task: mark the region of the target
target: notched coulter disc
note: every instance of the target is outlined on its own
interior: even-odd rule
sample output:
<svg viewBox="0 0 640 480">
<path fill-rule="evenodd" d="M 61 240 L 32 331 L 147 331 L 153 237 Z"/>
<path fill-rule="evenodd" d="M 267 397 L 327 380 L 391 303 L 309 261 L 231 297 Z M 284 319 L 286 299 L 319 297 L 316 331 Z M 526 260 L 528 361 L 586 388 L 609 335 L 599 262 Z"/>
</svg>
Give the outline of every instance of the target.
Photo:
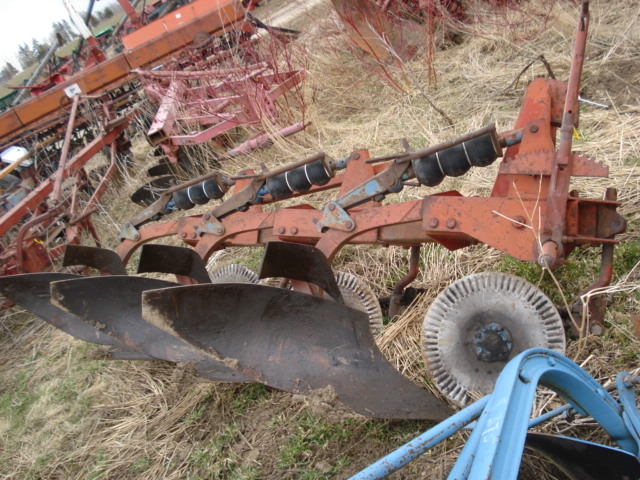
<svg viewBox="0 0 640 480">
<path fill-rule="evenodd" d="M 383 317 L 379 302 L 371 289 L 355 275 L 345 272 L 339 272 L 336 276 L 336 281 L 344 300 L 346 306 L 363 312 L 367 315 L 372 333 L 376 335 L 382 330 L 383 324 Z"/>
<path fill-rule="evenodd" d="M 248 283 L 257 284 L 259 281 L 258 275 L 247 267 L 239 264 L 231 264 L 216 269 L 210 272 L 209 275 L 211 279 L 211 283 Z"/>
<path fill-rule="evenodd" d="M 487 272 L 470 275 L 455 282 L 444 290 L 432 304 L 424 319 L 422 335 L 423 355 L 436 385 L 450 400 L 459 405 L 466 405 L 471 399 L 469 392 L 476 391 L 482 394 L 491 393 L 498 375 L 509 360 L 526 349 L 535 347 L 548 348 L 564 354 L 566 343 L 562 321 L 556 309 L 548 297 L 532 284 L 518 277 L 501 273 Z"/>
</svg>

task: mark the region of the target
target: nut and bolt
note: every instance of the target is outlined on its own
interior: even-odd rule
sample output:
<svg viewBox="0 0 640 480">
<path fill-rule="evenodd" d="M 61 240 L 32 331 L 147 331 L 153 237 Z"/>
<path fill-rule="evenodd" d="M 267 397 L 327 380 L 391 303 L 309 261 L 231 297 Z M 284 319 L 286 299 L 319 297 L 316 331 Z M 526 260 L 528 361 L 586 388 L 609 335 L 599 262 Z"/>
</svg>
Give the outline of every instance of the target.
<svg viewBox="0 0 640 480">
<path fill-rule="evenodd" d="M 427 223 L 430 228 L 434 228 L 438 227 L 439 223 L 439 220 L 436 218 L 430 218 Z"/>
<path fill-rule="evenodd" d="M 359 153 L 354 152 L 353 154 L 352 152 L 351 158 L 354 160 L 358 160 L 360 157 Z"/>
<path fill-rule="evenodd" d="M 537 133 L 539 129 L 540 128 L 536 125 L 531 125 L 529 129 L 531 133 Z"/>
<path fill-rule="evenodd" d="M 526 224 L 524 217 L 520 216 L 514 216 L 512 226 L 517 229 L 521 229 L 525 228 Z"/>
<path fill-rule="evenodd" d="M 182 232 L 180 236 L 182 237 L 180 238 L 185 238 L 187 237 L 187 233 L 186 232 Z"/>
<path fill-rule="evenodd" d="M 456 219 L 450 218 L 446 220 L 446 227 L 450 229 L 452 229 L 456 227 L 457 223 Z"/>
<path fill-rule="evenodd" d="M 291 233 L 294 235 L 298 233 L 298 228 L 296 227 L 292 227 L 291 229 Z"/>
<path fill-rule="evenodd" d="M 277 229 L 277 233 L 281 235 L 285 233 L 286 231 L 285 227 L 282 227 L 282 226 Z"/>
<path fill-rule="evenodd" d="M 346 222 L 345 225 L 347 229 L 352 230 L 354 227 L 355 226 L 353 221 L 350 220 Z"/>
<path fill-rule="evenodd" d="M 327 208 L 328 208 L 329 211 L 334 211 L 336 207 L 334 204 L 330 203 Z"/>
</svg>

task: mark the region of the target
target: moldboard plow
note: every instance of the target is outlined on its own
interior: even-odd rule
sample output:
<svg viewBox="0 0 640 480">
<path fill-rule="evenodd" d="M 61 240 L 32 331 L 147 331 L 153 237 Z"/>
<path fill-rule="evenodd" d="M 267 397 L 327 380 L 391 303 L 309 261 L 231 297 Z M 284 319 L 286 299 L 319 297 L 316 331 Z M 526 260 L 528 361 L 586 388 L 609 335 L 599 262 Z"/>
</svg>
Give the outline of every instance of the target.
<svg viewBox="0 0 640 480">
<path fill-rule="evenodd" d="M 65 265 L 79 263 L 119 275 L 50 279 L 49 290 L 37 276 L 21 275 L 0 279 L 0 289 L 7 297 L 55 325 L 58 317 L 115 339 L 114 350 L 174 362 L 193 362 L 200 377 L 212 380 L 262 383 L 299 394 L 330 387 L 341 401 L 358 412 L 372 417 L 442 419 L 450 413 L 446 403 L 411 383 L 388 364 L 375 345 L 373 334 L 379 324 L 379 311 L 367 291 L 343 275 L 333 273 L 330 263 L 342 247 L 349 244 L 370 244 L 411 248 L 410 271 L 395 287 L 391 313 L 396 312 L 404 289 L 417 275 L 419 245 L 435 242 L 453 251 L 482 242 L 519 260 L 536 262 L 548 269 L 558 268 L 577 246 L 602 246 L 602 271 L 588 291 L 610 283 L 615 235 L 625 231 L 625 221 L 617 212 L 616 190 L 608 189 L 602 198 L 583 198 L 569 187 L 574 176 L 606 177 L 609 169 L 588 157 L 572 153 L 572 136 L 578 121 L 578 93 L 588 25 L 588 3 L 583 1 L 569 82 L 539 78 L 531 83 L 513 129 L 499 134 L 493 124 L 429 148 L 372 158 L 366 149 L 336 160 L 321 152 L 283 168 L 259 171 L 246 170 L 233 177 L 217 171 L 170 188 L 122 227 L 118 252 L 71 250 Z M 436 385 L 448 399 L 460 405 L 468 404 L 473 390 L 489 394 L 499 373 L 509 360 L 531 347 L 565 351 L 564 322 L 546 295 L 524 280 L 500 273 L 479 273 L 449 286 L 436 300 L 425 317 L 423 332 L 424 357 Z M 459 177 L 473 168 L 487 167 L 502 157 L 491 195 L 484 197 L 467 197 L 454 190 L 396 203 L 382 203 L 407 186 L 437 187 L 445 177 Z M 259 278 L 282 277 L 280 287 L 256 284 L 256 275 L 240 267 L 207 275 L 204 264 L 215 252 L 229 247 L 265 247 Z M 575 329 L 597 333 L 603 329 L 603 311 L 588 305 L 583 315 L 572 314 Z M 141 249 L 139 272 L 175 273 L 178 283 L 122 274 L 136 251 Z M 306 195 L 337 189 L 337 194 L 318 208 L 303 201 Z M 177 213 L 212 201 L 220 201 L 204 213 L 179 217 Z M 165 237 L 180 239 L 187 247 L 144 245 Z M 37 298 L 16 293 L 27 288 L 39 289 Z M 283 206 L 278 202 L 299 199 L 296 206 Z"/>
</svg>

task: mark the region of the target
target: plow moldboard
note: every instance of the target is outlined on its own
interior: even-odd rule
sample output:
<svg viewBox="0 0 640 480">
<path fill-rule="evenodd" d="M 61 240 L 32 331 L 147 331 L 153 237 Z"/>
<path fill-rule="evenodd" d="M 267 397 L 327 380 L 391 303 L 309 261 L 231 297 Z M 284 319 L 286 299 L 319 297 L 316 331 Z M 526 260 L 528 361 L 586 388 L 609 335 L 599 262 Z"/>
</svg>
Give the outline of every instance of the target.
<svg viewBox="0 0 640 480">
<path fill-rule="evenodd" d="M 84 341 L 97 344 L 110 346 L 124 353 L 126 352 L 134 358 L 141 358 L 138 354 L 133 352 L 121 342 L 115 338 L 86 323 L 75 316 L 51 304 L 50 297 L 50 286 L 52 282 L 86 278 L 80 275 L 64 273 L 32 273 L 0 277 L 0 290 L 8 299 L 24 308 L 31 313 L 72 336 Z"/>
<path fill-rule="evenodd" d="M 235 362 L 235 368 L 254 380 L 285 391 L 307 394 L 314 390 L 332 386 L 341 401 L 363 415 L 379 418 L 414 419 L 443 419 L 452 413 L 446 403 L 415 385 L 396 371 L 385 359 L 374 343 L 366 315 L 333 302 L 293 291 L 253 284 L 218 284 L 167 288 L 143 293 L 143 317 L 218 358 L 222 357 Z"/>
<path fill-rule="evenodd" d="M 198 351 L 185 342 L 147 322 L 141 317 L 141 295 L 143 291 L 174 286 L 175 283 L 154 279 L 130 276 L 110 276 L 108 277 L 92 277 L 56 282 L 51 285 L 52 302 L 72 314 L 98 329 L 111 335 L 130 348 L 141 351 L 156 359 L 174 362 L 194 362 L 199 375 L 210 380 L 230 382 L 251 382 L 247 378 L 220 362 Z"/>
</svg>

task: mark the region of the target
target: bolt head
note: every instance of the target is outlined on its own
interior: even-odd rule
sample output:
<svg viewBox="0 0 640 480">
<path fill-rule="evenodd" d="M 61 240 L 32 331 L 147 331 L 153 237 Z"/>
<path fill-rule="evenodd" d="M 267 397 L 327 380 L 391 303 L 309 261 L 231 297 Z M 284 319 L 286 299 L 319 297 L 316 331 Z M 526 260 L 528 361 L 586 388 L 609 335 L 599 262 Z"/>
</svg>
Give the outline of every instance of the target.
<svg viewBox="0 0 640 480">
<path fill-rule="evenodd" d="M 428 225 L 430 228 L 434 228 L 438 227 L 439 223 L 439 220 L 436 218 L 430 218 L 428 221 Z"/>
<path fill-rule="evenodd" d="M 456 219 L 450 218 L 446 220 L 446 227 L 450 229 L 452 229 L 456 227 L 457 223 Z"/>
<path fill-rule="evenodd" d="M 526 222 L 523 216 L 515 216 L 513 219 L 512 226 L 517 229 L 521 229 L 525 228 Z"/>
<path fill-rule="evenodd" d="M 537 133 L 539 129 L 540 128 L 536 125 L 531 125 L 529 129 L 531 133 Z"/>
<path fill-rule="evenodd" d="M 298 233 L 298 228 L 296 227 L 292 227 L 291 232 L 291 233 L 295 235 L 296 234 Z"/>
<path fill-rule="evenodd" d="M 286 230 L 284 226 L 283 228 L 282 226 L 278 228 L 277 231 L 278 234 L 284 234 Z"/>
<path fill-rule="evenodd" d="M 602 335 L 604 333 L 604 329 L 603 328 L 600 324 L 596 323 L 592 323 L 589 328 L 591 334 L 598 336 Z"/>
<path fill-rule="evenodd" d="M 334 211 L 336 207 L 335 206 L 335 205 L 331 203 L 332 204 L 329 204 L 327 208 L 328 208 L 329 211 Z"/>
</svg>

